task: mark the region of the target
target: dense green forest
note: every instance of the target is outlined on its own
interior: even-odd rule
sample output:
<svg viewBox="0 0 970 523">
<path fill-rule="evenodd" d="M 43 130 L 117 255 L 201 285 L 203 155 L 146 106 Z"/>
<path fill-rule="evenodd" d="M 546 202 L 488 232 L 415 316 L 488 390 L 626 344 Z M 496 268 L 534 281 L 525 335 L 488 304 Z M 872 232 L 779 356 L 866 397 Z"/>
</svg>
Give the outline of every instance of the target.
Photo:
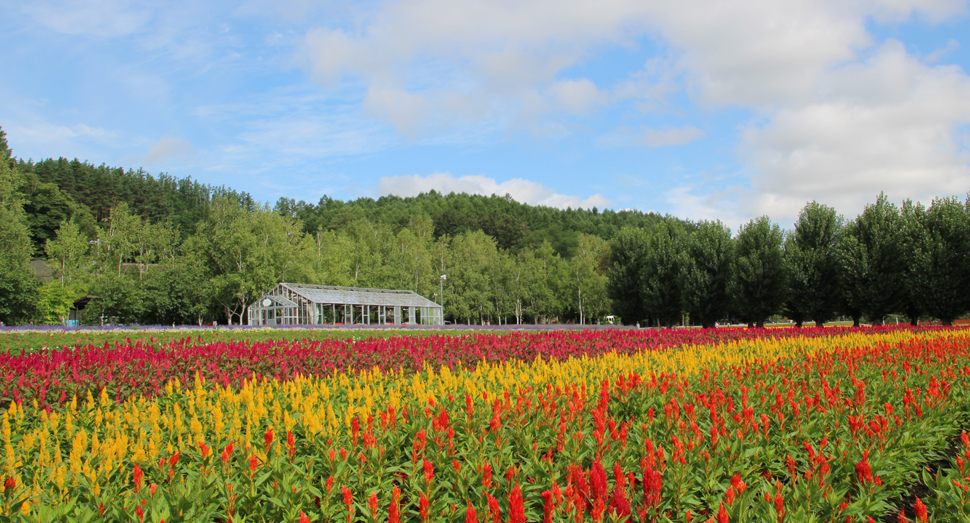
<svg viewBox="0 0 970 523">
<path fill-rule="evenodd" d="M 966 289 L 970 283 L 970 211 L 966 202 L 954 197 L 936 199 L 928 208 L 908 201 L 898 208 L 881 196 L 854 220 L 846 220 L 833 209 L 811 201 L 787 232 L 765 217 L 750 221 L 734 234 L 720 222 L 694 222 L 637 211 L 557 209 L 524 205 L 508 197 L 429 193 L 410 198 L 363 198 L 346 202 L 324 197 L 316 204 L 282 198 L 270 207 L 248 194 L 178 178 L 60 158 L 33 163 L 15 159 L 0 128 L 0 274 L 0 321 L 7 323 L 61 323 L 77 297 L 97 296 L 81 314 L 84 323 L 190 324 L 211 321 L 245 323 L 245 308 L 280 281 L 412 290 L 444 304 L 446 319 L 461 323 L 601 322 L 613 314 L 629 324 L 672 325 L 682 322 L 708 326 L 727 319 L 758 325 L 779 313 L 797 322 L 822 322 L 840 315 L 879 323 L 891 313 L 913 320 L 932 318 L 949 322 L 970 310 Z M 41 258 L 53 277 L 40 281 L 29 262 Z M 438 296 L 442 274 L 447 274 L 442 297 Z"/>
</svg>

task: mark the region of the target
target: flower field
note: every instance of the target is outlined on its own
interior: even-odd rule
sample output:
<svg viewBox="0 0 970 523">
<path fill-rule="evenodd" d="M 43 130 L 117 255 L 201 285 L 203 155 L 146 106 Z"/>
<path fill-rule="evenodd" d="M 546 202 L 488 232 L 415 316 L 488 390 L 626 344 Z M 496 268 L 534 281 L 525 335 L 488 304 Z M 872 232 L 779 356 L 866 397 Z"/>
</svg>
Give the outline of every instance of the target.
<svg viewBox="0 0 970 523">
<path fill-rule="evenodd" d="M 207 341 L 185 337 L 159 343 L 118 341 L 0 356 L 3 379 L 2 518 L 45 521 L 320 521 L 342 523 L 456 522 L 475 523 L 662 521 L 768 522 L 967 521 L 970 516 L 970 440 L 963 431 L 970 422 L 970 332 L 957 329 L 876 328 L 872 329 L 738 329 L 663 331 L 625 330 L 443 334 L 360 339 Z"/>
</svg>

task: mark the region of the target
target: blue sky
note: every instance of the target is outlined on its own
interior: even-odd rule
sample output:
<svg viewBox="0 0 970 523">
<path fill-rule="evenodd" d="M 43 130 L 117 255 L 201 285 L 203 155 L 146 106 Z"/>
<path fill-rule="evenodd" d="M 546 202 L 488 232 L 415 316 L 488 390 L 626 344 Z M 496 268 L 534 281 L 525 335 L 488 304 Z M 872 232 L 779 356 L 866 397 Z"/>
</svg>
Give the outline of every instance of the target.
<svg viewBox="0 0 970 523">
<path fill-rule="evenodd" d="M 651 210 L 692 219 L 722 219 L 731 227 L 763 213 L 787 227 L 807 200 L 817 200 L 853 217 L 882 190 L 894 201 L 966 194 L 970 187 L 970 41 L 968 2 L 941 0 L 686 0 L 678 2 L 638 0 L 456 0 L 183 2 L 0 0 L 0 122 L 17 157 L 36 159 L 61 156 L 176 175 L 250 192 L 259 200 L 376 197 L 385 194 L 411 195 L 429 190 L 507 194 L 531 204 Z"/>
</svg>

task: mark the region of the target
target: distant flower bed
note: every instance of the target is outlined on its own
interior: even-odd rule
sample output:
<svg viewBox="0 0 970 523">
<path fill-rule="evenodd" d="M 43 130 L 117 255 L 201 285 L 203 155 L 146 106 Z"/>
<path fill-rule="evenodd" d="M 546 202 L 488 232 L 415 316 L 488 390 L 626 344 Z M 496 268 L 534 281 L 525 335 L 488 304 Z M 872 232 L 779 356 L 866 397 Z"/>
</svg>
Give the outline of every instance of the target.
<svg viewBox="0 0 970 523">
<path fill-rule="evenodd" d="M 197 372 L 205 381 L 236 388 L 253 375 L 288 380 L 298 377 L 327 377 L 336 373 L 369 370 L 413 372 L 443 367 L 471 369 L 484 362 L 529 361 L 539 358 L 560 360 L 575 357 L 595 357 L 606 353 L 633 354 L 648 350 L 755 339 L 832 337 L 854 332 L 892 332 L 896 326 L 872 329 L 833 328 L 827 329 L 770 329 L 586 330 L 486 332 L 474 332 L 464 335 L 424 333 L 420 336 L 370 337 L 334 337 L 322 339 L 273 340 L 273 331 L 252 331 L 240 340 L 232 337 L 207 344 L 190 336 L 173 338 L 161 344 L 155 337 L 145 340 L 121 338 L 99 345 L 77 343 L 73 347 L 58 349 L 47 347 L 21 354 L 0 354 L 0 369 L 4 382 L 0 401 L 38 400 L 41 406 L 61 403 L 74 396 L 82 397 L 88 392 L 98 394 L 105 387 L 111 397 L 120 401 L 132 395 L 156 395 L 169 380 L 177 379 L 184 383 L 192 382 Z"/>
</svg>

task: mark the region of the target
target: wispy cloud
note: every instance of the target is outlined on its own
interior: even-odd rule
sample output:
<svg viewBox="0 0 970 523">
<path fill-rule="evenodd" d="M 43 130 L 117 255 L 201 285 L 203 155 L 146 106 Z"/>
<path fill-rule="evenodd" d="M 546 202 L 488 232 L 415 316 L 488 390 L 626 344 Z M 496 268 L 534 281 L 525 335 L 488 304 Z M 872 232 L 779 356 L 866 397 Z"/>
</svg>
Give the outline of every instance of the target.
<svg viewBox="0 0 970 523">
<path fill-rule="evenodd" d="M 448 173 L 437 173 L 426 176 L 415 175 L 407 176 L 381 177 L 376 190 L 377 195 L 395 195 L 403 197 L 409 197 L 434 190 L 442 194 L 461 193 L 484 195 L 508 195 L 517 201 L 534 205 L 561 208 L 576 208 L 609 207 L 614 203 L 600 194 L 595 194 L 586 198 L 576 196 L 559 194 L 553 189 L 532 181 L 518 178 L 500 182 L 485 176 L 464 176 L 456 177 Z"/>
</svg>

